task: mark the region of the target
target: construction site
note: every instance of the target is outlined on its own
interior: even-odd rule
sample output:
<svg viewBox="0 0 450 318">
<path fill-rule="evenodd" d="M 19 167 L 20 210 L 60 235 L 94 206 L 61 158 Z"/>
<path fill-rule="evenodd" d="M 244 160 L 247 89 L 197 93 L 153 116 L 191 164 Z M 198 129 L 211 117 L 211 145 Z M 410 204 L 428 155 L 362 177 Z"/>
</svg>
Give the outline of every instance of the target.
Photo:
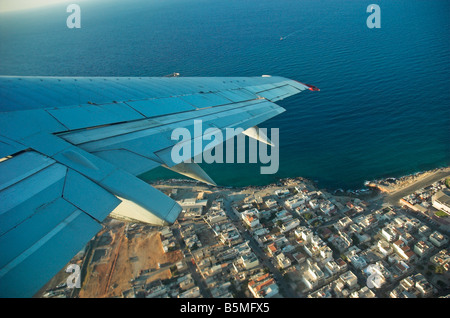
<svg viewBox="0 0 450 318">
<path fill-rule="evenodd" d="M 153 281 L 163 280 L 172 278 L 171 267 L 183 258 L 181 251 L 177 250 L 165 252 L 162 244 L 161 233 L 158 228 L 146 225 L 123 222 L 113 219 L 108 219 L 104 224 L 104 228 L 86 245 L 85 249 L 78 254 L 35 296 L 40 297 L 69 297 L 94 298 L 127 297 L 127 293 L 135 294 Z M 68 288 L 66 282 L 69 275 L 65 270 L 69 264 L 80 264 L 81 288 Z"/>
<path fill-rule="evenodd" d="M 148 226 L 121 222 L 111 219 L 104 231 L 100 232 L 92 243 L 89 258 L 86 263 L 85 277 L 78 296 L 83 298 L 88 297 L 123 297 L 125 291 L 138 288 L 158 279 L 162 280 L 171 278 L 171 266 L 182 259 L 181 251 L 164 252 L 159 231 Z"/>
</svg>

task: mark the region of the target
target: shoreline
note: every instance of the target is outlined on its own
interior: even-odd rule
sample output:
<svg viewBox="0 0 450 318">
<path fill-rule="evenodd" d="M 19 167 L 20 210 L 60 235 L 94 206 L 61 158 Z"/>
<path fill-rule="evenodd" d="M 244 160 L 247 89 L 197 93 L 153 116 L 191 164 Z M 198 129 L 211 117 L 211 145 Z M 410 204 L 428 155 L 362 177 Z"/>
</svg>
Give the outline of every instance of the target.
<svg viewBox="0 0 450 318">
<path fill-rule="evenodd" d="M 399 178 L 389 177 L 381 179 L 369 181 L 365 182 L 365 186 L 369 188 L 373 188 L 377 189 L 382 193 L 390 194 L 391 195 L 418 182 L 419 182 L 426 178 L 432 178 L 439 175 L 444 174 L 441 179 L 450 176 L 450 167 L 445 167 L 441 168 L 435 168 L 435 169 L 418 172 L 400 177 Z"/>
<path fill-rule="evenodd" d="M 268 184 L 262 185 L 232 186 L 224 186 L 220 185 L 214 186 L 204 185 L 209 187 L 216 188 L 239 190 L 250 189 L 261 189 L 283 185 L 287 185 L 296 181 L 301 181 L 309 184 L 318 190 L 323 190 L 337 196 L 353 196 L 357 197 L 362 196 L 383 194 L 392 195 L 427 178 L 430 178 L 444 174 L 440 179 L 447 177 L 450 177 L 450 166 L 437 168 L 434 169 L 422 171 L 398 177 L 387 177 L 364 182 L 363 188 L 355 189 L 356 190 L 348 189 L 345 190 L 341 188 L 335 189 L 329 189 L 325 187 L 320 187 L 318 181 L 302 177 L 291 177 L 281 178 L 274 182 Z M 191 183 L 196 185 L 203 184 L 202 182 L 196 180 L 184 178 L 172 178 L 168 179 L 162 179 L 147 181 L 149 184 L 158 185 L 169 183 Z"/>
</svg>

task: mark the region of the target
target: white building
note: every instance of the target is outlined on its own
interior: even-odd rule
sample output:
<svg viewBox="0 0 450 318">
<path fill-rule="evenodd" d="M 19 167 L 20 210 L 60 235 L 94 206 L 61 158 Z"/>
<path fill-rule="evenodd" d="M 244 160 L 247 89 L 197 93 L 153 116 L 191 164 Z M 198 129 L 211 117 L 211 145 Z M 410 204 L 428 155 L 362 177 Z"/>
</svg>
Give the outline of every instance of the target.
<svg viewBox="0 0 450 318">
<path fill-rule="evenodd" d="M 430 242 L 436 246 L 439 247 L 441 247 L 448 243 L 448 239 L 442 234 L 437 231 L 434 231 L 429 237 Z"/>
<path fill-rule="evenodd" d="M 289 189 L 278 189 L 280 190 L 275 190 L 275 192 L 274 193 L 280 197 L 282 197 L 288 195 L 290 193 Z"/>
<path fill-rule="evenodd" d="M 344 284 L 350 289 L 352 289 L 358 286 L 357 276 L 351 271 L 348 271 L 338 277 L 342 282 Z"/>
<path fill-rule="evenodd" d="M 306 242 L 310 242 L 313 236 L 313 234 L 312 230 L 303 226 L 299 226 L 294 232 L 296 236 L 300 238 Z"/>
<path fill-rule="evenodd" d="M 187 198 L 189 199 L 184 199 L 176 202 L 185 210 L 185 211 L 189 209 L 196 209 L 194 208 L 202 209 L 207 206 L 207 201 L 209 200 L 198 200 L 195 198 Z"/>
<path fill-rule="evenodd" d="M 319 207 L 322 212 L 322 213 L 326 214 L 330 214 L 335 208 L 334 204 L 333 204 L 329 201 L 324 201 L 319 204 Z"/>
<path fill-rule="evenodd" d="M 316 235 L 313 235 L 311 239 L 311 244 L 318 247 L 321 247 L 326 245 L 325 243 L 320 236 Z"/>
<path fill-rule="evenodd" d="M 196 286 L 178 295 L 178 298 L 196 298 L 200 296 L 200 291 L 199 287 Z"/>
<path fill-rule="evenodd" d="M 269 209 L 276 206 L 277 204 L 277 203 L 274 199 L 270 198 L 266 200 L 265 203 L 266 205 Z"/>
<path fill-rule="evenodd" d="M 251 252 L 241 256 L 242 264 L 244 267 L 244 268 L 248 270 L 256 267 L 259 265 L 259 261 L 255 254 L 252 252 Z"/>
<path fill-rule="evenodd" d="M 352 292 L 350 296 L 352 298 L 374 298 L 377 296 L 366 286 L 365 286 L 358 291 L 356 291 Z"/>
<path fill-rule="evenodd" d="M 344 229 L 348 226 L 354 222 L 347 216 L 342 218 L 336 223 L 338 227 L 338 230 L 343 229 Z"/>
<path fill-rule="evenodd" d="M 227 220 L 227 217 L 224 210 L 221 209 L 219 210 L 210 211 L 205 217 L 206 221 L 210 224 L 213 224 Z"/>
<path fill-rule="evenodd" d="M 448 214 L 450 214 L 450 194 L 448 191 L 442 190 L 438 192 L 432 197 L 432 206 L 438 210 L 440 210 Z"/>
<path fill-rule="evenodd" d="M 377 246 L 380 252 L 385 256 L 390 255 L 393 251 L 392 247 L 391 246 L 387 241 L 383 240 L 379 240 L 377 244 Z"/>
<path fill-rule="evenodd" d="M 421 257 L 425 256 L 431 249 L 431 247 L 424 241 L 419 241 L 414 245 L 414 249 L 413 249 L 416 254 Z"/>
<path fill-rule="evenodd" d="M 350 257 L 349 260 L 355 268 L 360 269 L 361 269 L 367 266 L 367 262 L 364 257 L 358 255 L 354 255 Z"/>
<path fill-rule="evenodd" d="M 441 250 L 430 258 L 430 260 L 434 265 L 438 266 L 442 266 L 447 273 L 450 269 L 450 253 L 447 249 L 443 249 Z"/>
<path fill-rule="evenodd" d="M 319 203 L 317 199 L 314 199 L 308 202 L 309 206 L 313 209 L 315 209 L 319 207 Z"/>
<path fill-rule="evenodd" d="M 281 232 L 284 233 L 289 231 L 299 226 L 300 222 L 298 219 L 293 219 L 287 222 L 282 224 L 281 227 Z"/>
<path fill-rule="evenodd" d="M 250 209 L 252 210 L 248 210 L 241 213 L 241 217 L 245 224 L 246 224 L 250 227 L 253 228 L 259 225 L 260 223 L 258 216 L 257 210 L 255 209 Z"/>
<path fill-rule="evenodd" d="M 333 260 L 331 247 L 325 246 L 320 250 L 319 255 L 320 255 L 322 259 L 321 261 L 325 263 L 325 262 L 329 262 L 329 261 Z"/>
<path fill-rule="evenodd" d="M 340 268 L 334 260 L 331 260 L 327 262 L 324 267 L 325 267 L 325 270 L 330 274 L 328 275 L 332 276 L 336 274 L 339 273 L 340 269 Z"/>
<path fill-rule="evenodd" d="M 284 269 L 290 266 L 291 265 L 291 261 L 290 260 L 284 253 L 279 253 L 276 258 L 279 266 Z"/>
<path fill-rule="evenodd" d="M 397 236 L 397 234 L 394 229 L 395 228 L 389 227 L 391 226 L 387 226 L 382 229 L 381 234 L 388 242 L 392 242 L 396 240 Z"/>
<path fill-rule="evenodd" d="M 428 237 L 431 233 L 431 229 L 426 225 L 422 225 L 418 230 L 418 232 L 421 236 L 426 237 Z"/>
<path fill-rule="evenodd" d="M 416 257 L 415 253 L 405 244 L 405 242 L 399 239 L 393 243 L 393 247 L 396 253 L 402 257 L 404 259 L 408 261 L 413 261 Z"/>
<path fill-rule="evenodd" d="M 293 209 L 305 203 L 305 197 L 302 195 L 296 195 L 291 198 L 287 199 L 284 203 L 288 208 Z"/>
<path fill-rule="evenodd" d="M 308 258 L 307 262 L 308 266 L 305 272 L 303 273 L 302 280 L 306 286 L 310 289 L 317 287 L 319 283 L 321 283 L 325 277 L 325 273 L 321 270 L 317 263 Z"/>
<path fill-rule="evenodd" d="M 279 293 L 279 289 L 274 279 L 273 279 L 269 273 L 262 275 L 251 279 L 248 284 L 249 289 L 255 298 L 270 298 L 275 296 Z"/>
</svg>

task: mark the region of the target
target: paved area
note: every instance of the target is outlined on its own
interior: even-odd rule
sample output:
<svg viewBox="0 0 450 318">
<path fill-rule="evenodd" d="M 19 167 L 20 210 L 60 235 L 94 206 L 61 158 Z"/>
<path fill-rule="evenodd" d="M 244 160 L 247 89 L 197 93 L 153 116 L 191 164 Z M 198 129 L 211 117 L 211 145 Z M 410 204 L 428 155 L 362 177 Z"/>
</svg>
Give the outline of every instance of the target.
<svg viewBox="0 0 450 318">
<path fill-rule="evenodd" d="M 450 172 L 447 168 L 446 170 L 436 172 L 436 173 L 426 177 L 419 181 L 418 181 L 411 185 L 392 193 L 388 194 L 383 201 L 384 204 L 389 205 L 401 205 L 399 201 L 403 197 L 412 193 L 435 182 L 447 177 L 450 177 Z"/>
</svg>

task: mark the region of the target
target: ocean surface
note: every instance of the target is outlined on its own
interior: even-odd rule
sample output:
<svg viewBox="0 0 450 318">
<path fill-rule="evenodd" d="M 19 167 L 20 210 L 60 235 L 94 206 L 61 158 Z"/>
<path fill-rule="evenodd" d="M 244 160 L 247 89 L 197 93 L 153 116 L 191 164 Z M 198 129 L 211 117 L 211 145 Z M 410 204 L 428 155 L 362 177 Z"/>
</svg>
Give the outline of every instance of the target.
<svg viewBox="0 0 450 318">
<path fill-rule="evenodd" d="M 283 76 L 318 86 L 321 92 L 307 91 L 279 102 L 287 111 L 259 126 L 280 129 L 280 163 L 278 174 L 260 175 L 260 164 L 201 164 L 219 185 L 232 186 L 262 185 L 274 182 L 280 178 L 302 176 L 319 182 L 321 187 L 352 189 L 362 187 L 365 180 L 399 176 L 450 165 L 450 1 L 400 0 L 376 0 L 381 10 L 381 29 L 368 29 L 366 7 L 374 1 L 345 0 L 340 1 L 300 0 L 176 0 L 122 1 L 91 0 L 75 2 L 81 6 L 81 29 L 67 29 L 67 3 L 34 10 L 0 13 L 0 75 L 71 76 L 161 76 L 175 72 L 185 76 L 259 76 L 265 74 Z M 179 176 L 161 167 L 142 176 L 146 180 Z M 290 35 L 287 39 L 280 41 L 280 37 Z"/>
</svg>

